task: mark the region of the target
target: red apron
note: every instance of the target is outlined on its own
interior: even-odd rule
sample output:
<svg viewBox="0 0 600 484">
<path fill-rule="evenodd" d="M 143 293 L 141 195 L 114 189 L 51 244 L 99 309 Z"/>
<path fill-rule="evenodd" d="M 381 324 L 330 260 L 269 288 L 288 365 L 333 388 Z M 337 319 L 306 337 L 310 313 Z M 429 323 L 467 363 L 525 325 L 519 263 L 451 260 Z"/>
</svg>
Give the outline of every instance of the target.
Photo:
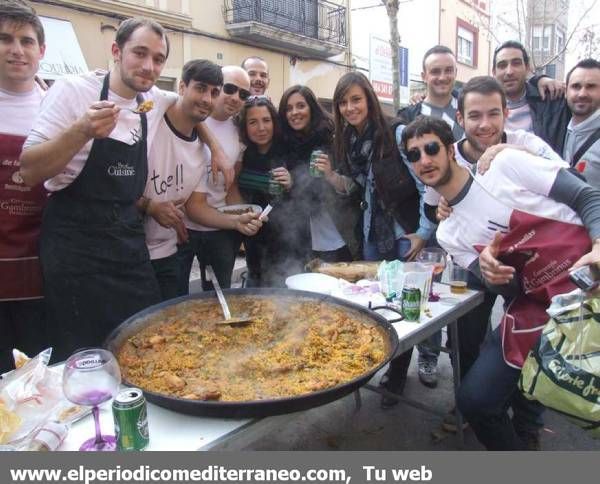
<svg viewBox="0 0 600 484">
<path fill-rule="evenodd" d="M 0 301 L 42 298 L 43 294 L 41 271 L 38 256 L 39 252 L 38 243 L 43 208 L 47 199 L 47 193 L 41 184 L 32 188 L 24 184 L 19 173 L 19 158 L 25 137 L 0 133 L 0 275 Z"/>
<path fill-rule="evenodd" d="M 508 232 L 502 240 L 498 259 L 504 263 L 514 267 L 523 292 L 509 302 L 501 321 L 500 330 L 504 359 L 509 366 L 521 368 L 529 351 L 537 341 L 549 317 L 546 312 L 551 299 L 554 295 L 572 291 L 576 286 L 568 279 L 568 269 L 583 255 L 591 249 L 591 241 L 585 227 L 529 214 L 514 209 L 510 219 Z"/>
</svg>

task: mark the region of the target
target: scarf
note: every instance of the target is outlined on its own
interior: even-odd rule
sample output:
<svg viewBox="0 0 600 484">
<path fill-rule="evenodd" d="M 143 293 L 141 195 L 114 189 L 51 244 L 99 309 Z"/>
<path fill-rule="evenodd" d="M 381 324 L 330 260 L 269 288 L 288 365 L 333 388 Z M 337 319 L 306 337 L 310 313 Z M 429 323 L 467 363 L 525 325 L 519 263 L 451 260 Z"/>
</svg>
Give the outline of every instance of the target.
<svg viewBox="0 0 600 484">
<path fill-rule="evenodd" d="M 243 156 L 242 168 L 237 178 L 237 183 L 243 197 L 247 202 L 262 205 L 268 203 L 278 196 L 274 189 L 271 174 L 271 170 L 284 165 L 281 159 L 280 150 L 279 146 L 273 146 L 267 153 L 262 154 L 253 146 L 248 146 Z"/>
<path fill-rule="evenodd" d="M 393 248 L 395 243 L 394 220 L 392 216 L 384 209 L 383 203 L 380 199 L 374 180 L 370 181 L 371 186 L 367 187 L 369 171 L 370 171 L 374 156 L 374 128 L 371 123 L 367 123 L 364 132 L 360 135 L 352 128 L 349 140 L 350 144 L 350 149 L 348 153 L 348 162 L 352 178 L 365 190 L 371 190 L 371 206 L 365 208 L 371 211 L 371 223 L 368 236 L 368 240 L 375 243 L 380 254 L 388 254 Z"/>
</svg>

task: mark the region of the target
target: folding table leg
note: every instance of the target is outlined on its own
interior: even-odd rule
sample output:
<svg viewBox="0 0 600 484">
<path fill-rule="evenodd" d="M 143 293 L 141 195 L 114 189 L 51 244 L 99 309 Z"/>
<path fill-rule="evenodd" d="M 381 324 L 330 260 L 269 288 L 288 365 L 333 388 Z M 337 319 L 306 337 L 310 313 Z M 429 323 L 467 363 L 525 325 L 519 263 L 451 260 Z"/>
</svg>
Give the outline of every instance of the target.
<svg viewBox="0 0 600 484">
<path fill-rule="evenodd" d="M 451 336 L 450 355 L 451 353 L 451 362 L 453 374 L 453 382 L 454 390 L 455 406 L 457 429 L 457 436 L 460 448 L 464 446 L 463 418 L 458 409 L 457 400 L 458 391 L 460 384 L 460 372 L 459 349 L 459 338 L 457 324 L 459 322 L 455 321 L 448 326 Z"/>
<path fill-rule="evenodd" d="M 362 402 L 361 398 L 360 389 L 358 389 L 354 391 L 355 407 L 355 411 L 359 411 L 360 410 L 362 406 Z"/>
</svg>

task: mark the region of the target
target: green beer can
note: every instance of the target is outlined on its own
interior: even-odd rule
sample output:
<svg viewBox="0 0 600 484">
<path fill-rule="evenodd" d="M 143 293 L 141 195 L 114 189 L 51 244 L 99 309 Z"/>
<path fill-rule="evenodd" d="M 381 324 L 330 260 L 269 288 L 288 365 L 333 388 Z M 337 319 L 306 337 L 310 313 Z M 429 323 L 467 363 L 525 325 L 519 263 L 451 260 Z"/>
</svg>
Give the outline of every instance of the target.
<svg viewBox="0 0 600 484">
<path fill-rule="evenodd" d="M 149 443 L 149 434 L 147 416 L 146 401 L 142 391 L 137 388 L 129 388 L 121 391 L 115 398 L 112 405 L 118 451 L 140 451 L 146 449 Z"/>
<path fill-rule="evenodd" d="M 277 181 L 274 179 L 273 174 L 273 170 L 271 170 L 268 185 L 268 193 L 274 197 L 278 197 L 283 194 L 284 189 L 282 185 Z"/>
<path fill-rule="evenodd" d="M 318 157 L 324 152 L 321 150 L 314 150 L 311 154 L 310 158 L 309 167 L 309 174 L 313 177 L 323 177 L 323 172 L 318 169 L 315 164 Z"/>
<path fill-rule="evenodd" d="M 401 300 L 401 311 L 405 320 L 409 322 L 418 322 L 420 317 L 421 293 L 420 288 L 410 287 L 404 287 L 402 291 Z"/>
</svg>

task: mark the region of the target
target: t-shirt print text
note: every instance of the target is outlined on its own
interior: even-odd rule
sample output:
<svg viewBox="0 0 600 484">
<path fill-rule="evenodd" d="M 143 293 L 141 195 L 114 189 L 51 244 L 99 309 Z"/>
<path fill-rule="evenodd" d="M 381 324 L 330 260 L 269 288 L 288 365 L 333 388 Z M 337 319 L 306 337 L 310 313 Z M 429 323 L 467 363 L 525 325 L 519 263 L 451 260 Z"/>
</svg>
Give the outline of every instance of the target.
<svg viewBox="0 0 600 484">
<path fill-rule="evenodd" d="M 127 163 L 123 162 L 116 162 L 108 167 L 107 171 L 110 176 L 117 177 L 129 177 L 135 175 L 135 168 L 131 165 Z"/>
<path fill-rule="evenodd" d="M 167 174 L 169 175 L 164 176 L 159 173 L 154 168 L 150 179 L 153 183 L 154 193 L 157 195 L 161 195 L 167 192 L 174 185 L 176 193 L 183 189 L 184 175 L 184 166 L 182 162 L 175 165 L 175 175 Z"/>
</svg>

